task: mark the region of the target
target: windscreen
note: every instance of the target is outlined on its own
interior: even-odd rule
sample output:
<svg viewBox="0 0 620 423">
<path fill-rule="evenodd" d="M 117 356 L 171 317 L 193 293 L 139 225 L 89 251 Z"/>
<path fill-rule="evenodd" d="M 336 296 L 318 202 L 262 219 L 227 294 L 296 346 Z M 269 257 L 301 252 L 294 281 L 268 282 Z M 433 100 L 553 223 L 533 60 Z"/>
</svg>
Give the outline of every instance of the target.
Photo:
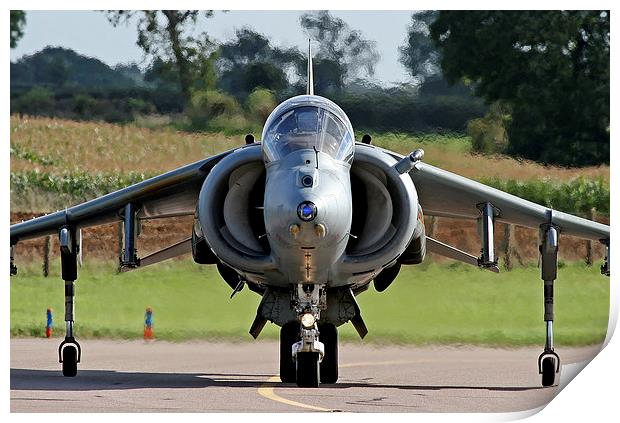
<svg viewBox="0 0 620 423">
<path fill-rule="evenodd" d="M 313 106 L 302 106 L 288 110 L 272 121 L 266 131 L 266 135 L 262 142 L 265 156 L 268 161 L 276 161 L 286 156 L 293 151 L 303 149 L 315 149 L 330 155 L 335 159 L 351 163 L 353 156 L 353 137 L 347 127 L 336 115 L 325 109 Z"/>
</svg>

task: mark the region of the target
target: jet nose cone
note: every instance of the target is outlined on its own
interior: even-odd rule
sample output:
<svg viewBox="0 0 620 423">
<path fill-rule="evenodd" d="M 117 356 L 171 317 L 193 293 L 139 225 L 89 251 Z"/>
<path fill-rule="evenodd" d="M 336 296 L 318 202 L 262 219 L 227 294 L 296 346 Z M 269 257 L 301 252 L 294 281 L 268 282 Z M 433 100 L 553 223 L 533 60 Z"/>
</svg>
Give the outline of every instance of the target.
<svg viewBox="0 0 620 423">
<path fill-rule="evenodd" d="M 308 201 L 303 201 L 305 202 L 300 203 L 297 209 L 297 214 L 300 219 L 305 222 L 309 222 L 315 219 L 317 215 L 317 209 L 316 205 L 312 202 Z"/>
</svg>

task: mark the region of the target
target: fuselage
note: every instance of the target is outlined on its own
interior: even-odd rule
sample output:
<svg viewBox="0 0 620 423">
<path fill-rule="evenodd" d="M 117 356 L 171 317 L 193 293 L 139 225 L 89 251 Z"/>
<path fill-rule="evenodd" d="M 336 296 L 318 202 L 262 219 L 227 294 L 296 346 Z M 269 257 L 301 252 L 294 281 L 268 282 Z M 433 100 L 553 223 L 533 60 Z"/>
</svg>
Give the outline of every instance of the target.
<svg viewBox="0 0 620 423">
<path fill-rule="evenodd" d="M 322 97 L 305 95 L 289 99 L 276 108 L 267 121 L 263 132 L 262 147 L 266 170 L 264 206 L 264 222 L 273 257 L 287 282 L 292 284 L 305 283 L 330 284 L 334 273 L 333 267 L 343 255 L 349 238 L 352 216 L 350 172 L 354 146 L 352 127 L 345 113 L 332 102 Z"/>
</svg>

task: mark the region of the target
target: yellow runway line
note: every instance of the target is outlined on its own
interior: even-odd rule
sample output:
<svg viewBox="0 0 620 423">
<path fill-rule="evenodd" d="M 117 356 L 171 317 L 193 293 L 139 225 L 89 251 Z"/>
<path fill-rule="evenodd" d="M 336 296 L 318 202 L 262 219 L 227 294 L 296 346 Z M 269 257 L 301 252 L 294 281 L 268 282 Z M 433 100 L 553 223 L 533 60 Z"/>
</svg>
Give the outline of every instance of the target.
<svg viewBox="0 0 620 423">
<path fill-rule="evenodd" d="M 269 385 L 275 382 L 279 382 L 280 380 L 279 375 L 275 375 L 268 380 L 265 384 L 258 388 L 259 395 L 271 400 L 296 407 L 325 412 L 332 412 L 333 410 L 316 406 L 310 405 L 287 399 L 275 394 L 275 388 Z M 404 360 L 398 360 L 396 361 L 368 362 L 363 362 L 351 363 L 340 365 L 341 368 L 359 367 L 366 366 L 380 366 L 385 365 L 408 364 L 420 361 Z"/>
<path fill-rule="evenodd" d="M 274 387 L 267 385 L 271 383 L 280 381 L 279 375 L 275 375 L 268 380 L 265 384 L 258 388 L 258 394 L 268 399 L 278 402 L 296 407 L 308 409 L 325 412 L 330 412 L 333 410 L 298 402 L 281 397 L 274 392 Z"/>
</svg>

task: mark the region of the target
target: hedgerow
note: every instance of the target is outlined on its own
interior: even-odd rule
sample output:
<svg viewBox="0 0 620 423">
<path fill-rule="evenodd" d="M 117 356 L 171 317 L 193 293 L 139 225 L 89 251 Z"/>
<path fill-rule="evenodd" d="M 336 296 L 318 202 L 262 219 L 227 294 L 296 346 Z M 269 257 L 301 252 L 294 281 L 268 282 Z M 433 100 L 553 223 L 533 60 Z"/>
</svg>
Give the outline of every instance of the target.
<svg viewBox="0 0 620 423">
<path fill-rule="evenodd" d="M 602 178 L 592 179 L 578 177 L 566 182 L 559 182 L 547 179 L 541 179 L 522 181 L 512 179 L 504 180 L 497 178 L 482 179 L 481 182 L 493 187 L 517 196 L 553 209 L 575 214 L 587 216 L 593 208 L 600 214 L 609 214 L 610 190 Z M 35 190 L 53 194 L 67 194 L 78 200 L 88 199 L 114 191 L 147 179 L 155 175 L 136 172 L 122 173 L 87 172 L 81 171 L 56 174 L 34 170 L 32 171 L 10 172 L 11 196 L 19 196 Z"/>
</svg>

